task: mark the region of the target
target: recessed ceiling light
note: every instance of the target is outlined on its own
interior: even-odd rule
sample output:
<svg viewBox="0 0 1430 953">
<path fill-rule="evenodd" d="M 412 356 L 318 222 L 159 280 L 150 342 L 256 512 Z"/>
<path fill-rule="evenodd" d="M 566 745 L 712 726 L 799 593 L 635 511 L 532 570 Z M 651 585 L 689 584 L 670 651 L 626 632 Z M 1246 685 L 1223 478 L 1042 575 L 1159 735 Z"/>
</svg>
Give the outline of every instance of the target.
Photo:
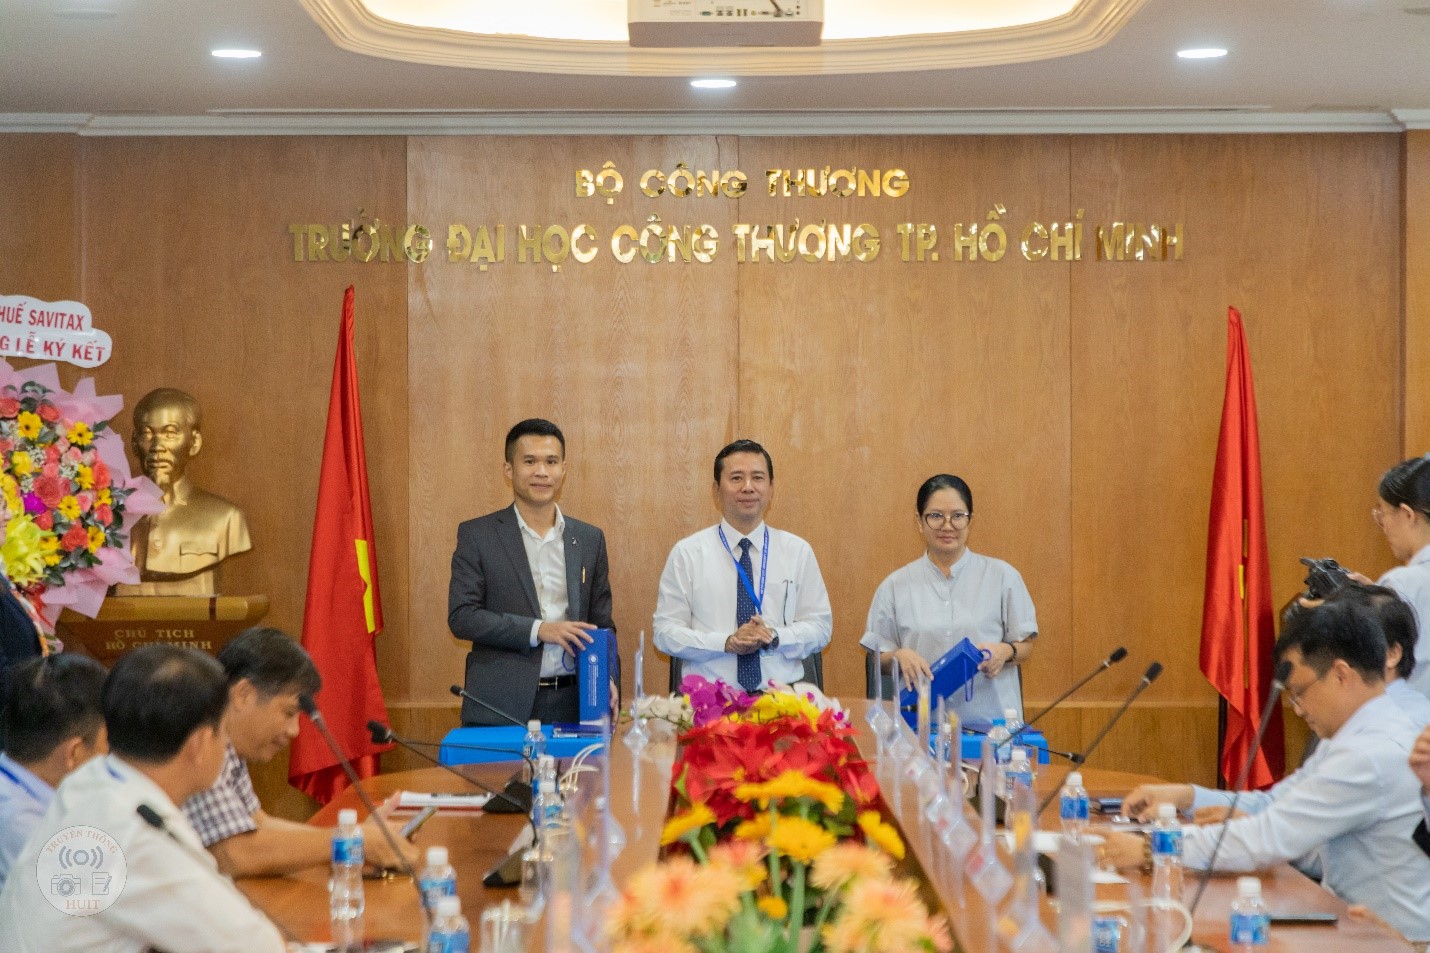
<svg viewBox="0 0 1430 953">
<path fill-rule="evenodd" d="M 117 10 L 97 5 L 68 5 L 59 7 L 54 10 L 55 15 L 60 18 L 74 20 L 99 20 L 112 19 L 118 16 Z"/>
<path fill-rule="evenodd" d="M 262 54 L 260 50 L 246 49 L 215 49 L 211 51 L 211 55 L 217 58 L 244 59 L 259 58 Z"/>
<path fill-rule="evenodd" d="M 1185 59 L 1212 59 L 1226 56 L 1228 51 L 1223 48 L 1191 48 L 1177 51 L 1177 57 Z"/>
<path fill-rule="evenodd" d="M 692 87 L 698 89 L 726 89 L 736 87 L 737 83 L 734 79 L 696 79 L 689 82 Z"/>
</svg>

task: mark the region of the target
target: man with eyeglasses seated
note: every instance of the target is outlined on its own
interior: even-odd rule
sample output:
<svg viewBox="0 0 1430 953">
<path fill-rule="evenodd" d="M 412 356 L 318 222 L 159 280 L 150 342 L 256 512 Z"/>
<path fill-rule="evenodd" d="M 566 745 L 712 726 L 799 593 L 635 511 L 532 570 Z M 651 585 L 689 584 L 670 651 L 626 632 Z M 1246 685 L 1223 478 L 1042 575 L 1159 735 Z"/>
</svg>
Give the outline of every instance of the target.
<svg viewBox="0 0 1430 953">
<path fill-rule="evenodd" d="M 660 579 L 653 640 L 656 648 L 683 660 L 685 674 L 697 674 L 751 691 L 767 690 L 771 682 L 791 684 L 802 679 L 804 658 L 825 648 L 832 635 L 832 611 L 817 561 L 808 542 L 790 533 L 768 527 L 763 517 L 773 498 L 773 465 L 768 451 L 752 440 L 738 440 L 724 447 L 714 459 L 713 501 L 722 514 L 721 522 L 675 543 Z"/>
<path fill-rule="evenodd" d="M 1260 812 L 1215 824 L 1187 828 L 1183 841 L 1184 860 L 1190 869 L 1205 868 L 1224 824 L 1227 832 L 1214 868 L 1219 872 L 1250 872 L 1293 861 L 1319 863 L 1325 887 L 1348 903 L 1363 905 L 1414 942 L 1430 941 L 1430 858 L 1414 845 L 1412 835 L 1422 816 L 1421 784 L 1406 764 L 1418 729 L 1385 690 L 1386 641 L 1375 616 L 1362 605 L 1332 601 L 1293 619 L 1276 644 L 1275 657 L 1293 663 L 1285 694 L 1322 742 L 1313 759 L 1264 795 L 1268 802 Z M 1182 811 L 1229 800 L 1230 795 L 1191 785 L 1152 785 L 1136 788 L 1123 802 L 1128 815 L 1147 819 L 1161 803 L 1173 803 Z M 1135 834 L 1111 834 L 1107 846 L 1107 858 L 1121 868 L 1145 863 L 1145 839 Z"/>
</svg>

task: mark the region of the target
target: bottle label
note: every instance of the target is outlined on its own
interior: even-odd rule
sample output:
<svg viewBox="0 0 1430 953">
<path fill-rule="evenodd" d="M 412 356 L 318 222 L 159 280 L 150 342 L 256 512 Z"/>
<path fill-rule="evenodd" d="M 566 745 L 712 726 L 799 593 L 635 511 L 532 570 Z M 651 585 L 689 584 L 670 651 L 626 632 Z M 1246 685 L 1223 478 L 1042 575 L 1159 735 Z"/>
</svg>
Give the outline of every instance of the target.
<svg viewBox="0 0 1430 953">
<path fill-rule="evenodd" d="M 362 836 L 350 836 L 346 837 L 334 836 L 332 843 L 332 863 L 336 865 L 352 865 L 361 866 L 364 862 L 364 846 Z"/>
<path fill-rule="evenodd" d="M 1089 799 L 1085 796 L 1062 796 L 1060 806 L 1060 816 L 1062 820 L 1087 821 L 1089 817 Z"/>
<path fill-rule="evenodd" d="M 454 876 L 449 875 L 434 877 L 425 875 L 419 879 L 419 888 L 423 898 L 424 905 L 435 910 L 437 899 L 443 896 L 456 896 L 456 881 Z"/>
<path fill-rule="evenodd" d="M 470 940 L 468 930 L 442 931 L 434 930 L 430 935 L 426 949 L 427 953 L 469 953 Z"/>
<path fill-rule="evenodd" d="M 1159 829 L 1153 831 L 1151 837 L 1152 852 L 1156 855 L 1168 856 L 1169 855 L 1182 856 L 1182 831 L 1178 829 Z"/>
<path fill-rule="evenodd" d="M 1257 946 L 1265 946 L 1269 940 L 1269 920 L 1267 915 L 1258 913 L 1243 913 L 1233 912 L 1230 921 L 1230 939 L 1233 944 Z"/>
<path fill-rule="evenodd" d="M 1092 925 L 1092 940 L 1094 953 L 1121 953 L 1121 937 L 1123 924 L 1120 919 L 1113 917 L 1094 917 Z"/>
<path fill-rule="evenodd" d="M 1031 789 L 1033 780 L 1031 772 L 1016 772 L 1010 771 L 1007 775 L 1009 789 L 1011 793 L 1015 786 L 1021 784 Z"/>
</svg>

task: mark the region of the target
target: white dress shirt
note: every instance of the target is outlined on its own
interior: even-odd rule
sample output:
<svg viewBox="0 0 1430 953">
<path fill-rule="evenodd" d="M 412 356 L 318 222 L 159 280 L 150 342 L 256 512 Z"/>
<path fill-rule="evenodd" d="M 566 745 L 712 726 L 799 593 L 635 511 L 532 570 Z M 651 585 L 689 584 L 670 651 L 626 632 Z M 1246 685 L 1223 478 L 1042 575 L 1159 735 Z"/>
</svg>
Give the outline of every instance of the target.
<svg viewBox="0 0 1430 953">
<path fill-rule="evenodd" d="M 946 575 L 926 554 L 889 575 L 874 593 L 861 646 L 888 654 L 900 648 L 910 648 L 932 664 L 964 638 L 975 644 L 1022 641 L 1035 637 L 1038 629 L 1034 606 L 1020 574 L 1009 563 L 965 550 Z M 971 697 L 961 690 L 948 699 L 962 721 L 989 723 L 1015 708 L 1021 719 L 1023 710 L 1020 674 L 1017 665 L 1007 665 L 992 679 L 981 673 L 974 674 Z"/>
<path fill-rule="evenodd" d="M 54 789 L 8 755 L 0 752 L 0 889 L 4 886 L 7 877 L 34 829 L 42 818 L 54 794 Z"/>
<path fill-rule="evenodd" d="M 1230 821 L 1216 865 L 1218 872 L 1254 871 L 1299 858 L 1319 860 L 1326 887 L 1346 902 L 1366 905 L 1412 941 L 1430 940 L 1430 860 L 1411 838 L 1423 814 L 1420 783 L 1408 767 L 1409 752 L 1419 731 L 1392 699 L 1382 694 L 1361 706 L 1331 739 L 1324 740 L 1303 767 L 1265 794 L 1251 796 L 1251 802 L 1270 799 L 1260 812 Z M 1188 867 L 1204 869 L 1223 824 L 1187 828 L 1184 834 L 1184 856 Z M 1202 797 L 1201 804 L 1226 802 Z"/>
<path fill-rule="evenodd" d="M 533 621 L 530 636 L 530 644 L 534 649 L 539 643 L 538 631 L 544 621 L 568 621 L 569 601 L 564 550 L 564 518 L 558 505 L 554 524 L 544 536 L 537 534 L 523 519 L 519 508 L 513 507 L 538 598 L 541 617 Z M 560 645 L 548 643 L 543 646 L 543 655 L 540 673 L 541 678 L 575 675 L 575 658 Z"/>
<path fill-rule="evenodd" d="M 82 950 L 86 953 L 137 953 L 152 947 L 171 953 L 283 953 L 285 945 L 276 928 L 221 874 L 183 814 L 154 782 L 117 756 L 94 757 L 63 780 L 44 817 L 19 858 L 0 896 L 0 942 L 6 953 L 50 953 Z M 74 825 L 99 828 L 118 843 L 128 867 L 122 890 L 110 907 L 88 916 L 74 916 L 53 907 L 42 891 L 51 887 L 37 881 L 37 862 L 50 837 Z M 141 804 L 153 809 L 183 846 L 145 822 L 136 812 Z"/>
<path fill-rule="evenodd" d="M 1413 608 L 1417 623 L 1418 637 L 1415 653 L 1416 665 L 1408 681 L 1411 686 L 1423 695 L 1430 696 L 1430 546 L 1426 546 L 1417 552 L 1406 565 L 1389 570 L 1378 580 L 1378 584 L 1393 590 Z"/>
<path fill-rule="evenodd" d="M 827 592 L 813 550 L 801 537 L 761 524 L 745 536 L 723 521 L 719 524 L 700 531 L 678 542 L 672 549 L 661 576 L 653 627 L 653 643 L 656 648 L 684 661 L 683 672 L 738 686 L 736 655 L 725 651 L 726 640 L 736 631 L 737 557 L 741 539 L 749 539 L 754 591 L 758 595 L 765 580 L 761 618 L 779 640 L 778 647 L 761 651 L 763 680 L 790 684 L 802 680 L 802 660 L 827 646 L 832 636 L 832 613 Z M 763 549 L 767 531 L 769 543 L 768 564 Z M 729 549 L 722 543 L 718 531 L 723 530 Z"/>
</svg>

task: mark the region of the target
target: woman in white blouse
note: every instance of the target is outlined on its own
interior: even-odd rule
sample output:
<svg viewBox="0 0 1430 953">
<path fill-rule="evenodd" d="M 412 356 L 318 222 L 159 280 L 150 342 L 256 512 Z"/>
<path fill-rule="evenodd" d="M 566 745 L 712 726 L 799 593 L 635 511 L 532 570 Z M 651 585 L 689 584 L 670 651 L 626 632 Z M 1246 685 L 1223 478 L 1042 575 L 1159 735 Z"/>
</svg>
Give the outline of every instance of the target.
<svg viewBox="0 0 1430 953">
<path fill-rule="evenodd" d="M 1372 516 L 1383 532 L 1393 556 L 1404 564 L 1387 572 L 1379 579 L 1379 584 L 1393 590 L 1415 610 L 1419 630 L 1415 667 L 1406 681 L 1422 694 L 1430 695 L 1430 459 L 1414 458 L 1396 465 L 1386 472 L 1379 485 L 1377 503 L 1372 509 Z M 1358 581 L 1369 582 L 1365 577 L 1355 574 Z"/>
<path fill-rule="evenodd" d="M 861 646 L 880 653 L 881 668 L 888 670 L 893 659 L 898 659 L 905 684 L 911 686 L 919 675 L 931 676 L 930 665 L 965 637 L 987 654 L 971 684 L 971 697 L 965 689 L 951 698 L 962 720 L 987 723 L 1010 708 L 1023 712 L 1018 666 L 1029 658 L 1037 628 L 1034 605 L 1019 572 L 1006 562 L 971 552 L 967 547 L 973 511 L 972 493 L 965 481 L 956 476 L 941 473 L 925 481 L 917 493 L 917 526 L 925 545 L 925 555 L 889 575 L 875 592 Z"/>
</svg>

